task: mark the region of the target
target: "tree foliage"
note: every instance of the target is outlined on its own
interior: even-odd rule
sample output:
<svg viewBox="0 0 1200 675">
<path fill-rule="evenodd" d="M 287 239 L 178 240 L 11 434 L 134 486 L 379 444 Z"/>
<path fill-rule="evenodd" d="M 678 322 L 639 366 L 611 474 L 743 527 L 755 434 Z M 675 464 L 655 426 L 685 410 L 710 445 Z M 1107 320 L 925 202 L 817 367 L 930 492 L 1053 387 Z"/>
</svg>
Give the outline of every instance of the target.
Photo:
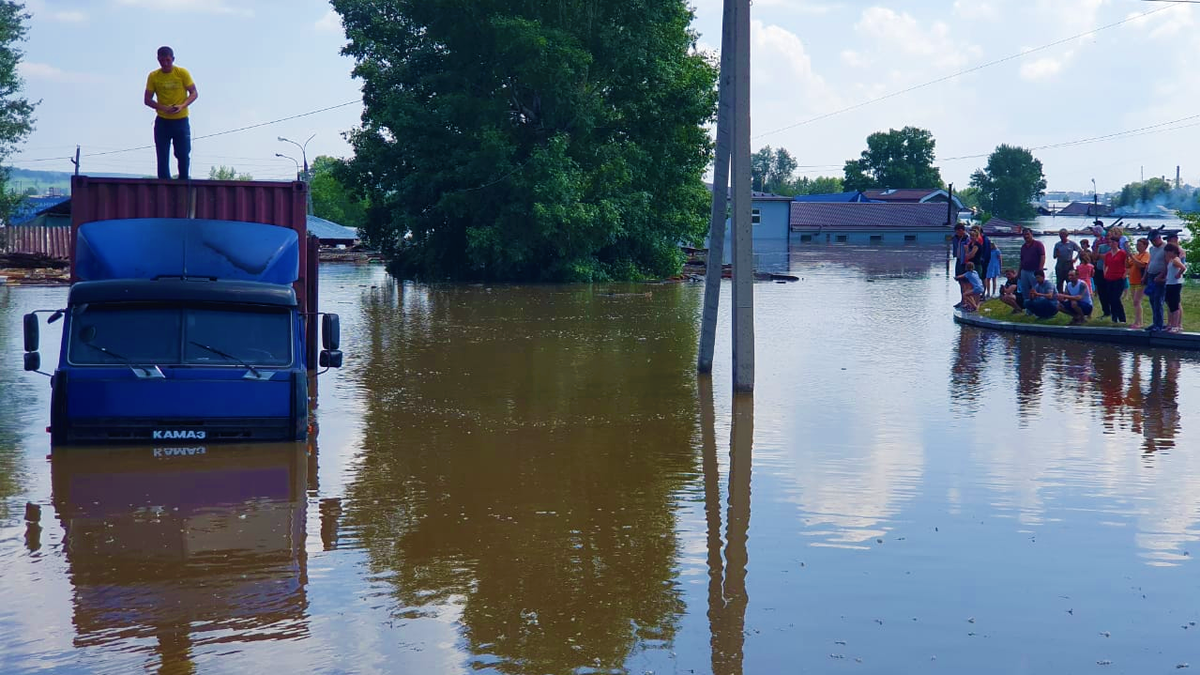
<svg viewBox="0 0 1200 675">
<path fill-rule="evenodd" d="M 958 191 L 955 195 L 966 209 L 976 209 L 980 208 L 980 190 L 976 187 L 968 187 Z"/>
<path fill-rule="evenodd" d="M 875 188 L 942 188 L 943 184 L 939 169 L 933 166 L 936 143 L 930 130 L 907 126 L 900 130 L 892 129 L 886 132 L 875 132 L 867 138 L 867 147 L 858 159 L 849 160 L 844 164 L 844 190 L 863 190 Z"/>
<path fill-rule="evenodd" d="M 711 157 L 711 143 L 703 126 L 714 116 L 716 69 L 709 59 L 696 51 L 691 12 L 683 0 L 557 0 L 553 2 L 495 0 L 333 0 L 349 41 L 343 52 L 356 59 L 354 74 L 363 81 L 364 110 L 361 126 L 348 134 L 355 153 L 347 168 L 351 188 L 369 199 L 364 236 L 393 255 L 392 271 L 404 277 L 504 280 L 595 280 L 670 275 L 682 264 L 678 242 L 702 240 L 711 201 L 701 179 Z"/>
<path fill-rule="evenodd" d="M 220 167 L 214 166 L 210 167 L 209 175 L 208 176 L 209 180 L 238 181 L 253 181 L 253 176 L 248 173 L 238 173 L 235 167 L 221 165 Z"/>
<path fill-rule="evenodd" d="M 22 96 L 24 84 L 18 73 L 19 65 L 24 55 L 17 45 L 26 39 L 28 28 L 26 23 L 30 18 L 23 3 L 4 0 L 0 2 L 0 219 L 6 221 L 14 208 L 26 197 L 9 189 L 9 171 L 5 164 L 8 158 L 33 130 L 34 124 L 33 112 L 38 102 L 31 102 Z"/>
<path fill-rule="evenodd" d="M 1176 213 L 1184 223 L 1191 236 L 1184 242 L 1181 237 L 1181 243 L 1185 249 L 1188 260 L 1200 260 L 1200 212 L 1188 212 L 1180 211 Z M 1189 274 L 1191 274 L 1190 264 L 1189 266 Z"/>
<path fill-rule="evenodd" d="M 1119 193 L 1112 198 L 1111 203 L 1114 208 L 1126 208 L 1149 211 L 1159 206 L 1174 210 L 1180 210 L 1190 212 L 1200 209 L 1200 191 L 1188 186 L 1174 187 L 1170 181 L 1160 177 L 1153 177 L 1144 181 L 1134 182 L 1125 185 Z"/>
<path fill-rule="evenodd" d="M 785 192 L 780 193 L 788 196 L 822 194 L 835 194 L 845 191 L 842 178 L 836 177 L 819 176 L 815 178 L 802 177 L 790 183 Z"/>
<path fill-rule="evenodd" d="M 347 170 L 345 161 L 339 159 L 323 155 L 316 157 L 311 166 L 312 176 L 309 187 L 312 197 L 314 215 L 321 218 L 352 228 L 361 228 L 365 226 L 368 202 L 354 195 L 345 185 L 342 178 Z"/>
<path fill-rule="evenodd" d="M 798 164 L 786 148 L 773 149 L 768 145 L 751 156 L 752 190 L 784 194 L 788 189 Z"/>
<path fill-rule="evenodd" d="M 979 205 L 984 211 L 1011 221 L 1027 219 L 1037 214 L 1031 202 L 1036 201 L 1044 192 L 1047 184 L 1045 179 L 1041 162 L 1035 158 L 1030 151 L 1024 148 L 1002 144 L 989 156 L 986 168 L 977 170 L 971 175 L 971 186 L 979 189 Z"/>
</svg>

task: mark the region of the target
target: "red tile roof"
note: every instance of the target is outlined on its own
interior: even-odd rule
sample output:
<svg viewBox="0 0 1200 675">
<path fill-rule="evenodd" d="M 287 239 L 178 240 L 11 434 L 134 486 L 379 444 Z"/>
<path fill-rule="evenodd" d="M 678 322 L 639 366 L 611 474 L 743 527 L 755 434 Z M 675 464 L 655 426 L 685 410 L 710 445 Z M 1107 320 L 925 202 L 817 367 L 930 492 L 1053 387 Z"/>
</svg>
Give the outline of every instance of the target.
<svg viewBox="0 0 1200 675">
<path fill-rule="evenodd" d="M 947 204 L 881 203 L 818 203 L 792 202 L 790 216 L 790 226 L 792 231 L 803 231 L 824 228 L 840 230 L 878 230 L 949 229 L 953 226 L 947 223 Z"/>
</svg>

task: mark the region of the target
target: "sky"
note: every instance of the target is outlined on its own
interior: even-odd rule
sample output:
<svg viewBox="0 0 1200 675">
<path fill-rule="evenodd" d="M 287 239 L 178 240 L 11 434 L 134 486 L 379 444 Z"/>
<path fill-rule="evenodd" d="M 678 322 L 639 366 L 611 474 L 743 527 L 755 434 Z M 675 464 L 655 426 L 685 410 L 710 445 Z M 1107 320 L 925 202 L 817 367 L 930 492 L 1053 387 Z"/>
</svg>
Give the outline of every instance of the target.
<svg viewBox="0 0 1200 675">
<path fill-rule="evenodd" d="M 1179 164 L 1185 181 L 1200 185 L 1200 52 L 1193 48 L 1200 5 L 1124 0 L 909 0 L 905 2 L 845 0 L 754 0 L 752 10 L 752 147 L 787 147 L 806 175 L 840 175 L 843 162 L 859 155 L 870 132 L 912 125 L 932 130 L 943 179 L 961 188 L 1002 142 L 1030 148 L 1043 163 L 1050 190 L 1090 191 L 1093 178 L 1102 193 L 1151 175 L 1173 177 Z M 202 175 L 210 165 L 228 165 L 266 180 L 294 176 L 295 164 L 275 153 L 301 158 L 300 149 L 276 138 L 309 141 L 306 156 L 351 154 L 342 134 L 358 124 L 360 83 L 351 77 L 352 60 L 339 54 L 345 40 L 337 16 L 324 0 L 25 0 L 32 16 L 22 69 L 27 97 L 38 101 L 36 130 L 10 164 L 24 168 L 69 171 L 76 143 L 82 147 L 82 172 L 154 173 L 153 148 L 123 151 L 152 144 L 153 111 L 141 105 L 146 75 L 156 67 L 155 50 L 163 43 L 174 47 L 177 64 L 191 71 L 201 96 L 192 109 L 193 175 Z M 693 0 L 700 49 L 715 53 L 720 43 L 721 0 Z M 222 133 L 332 107 L 341 107 L 244 131 Z"/>
</svg>

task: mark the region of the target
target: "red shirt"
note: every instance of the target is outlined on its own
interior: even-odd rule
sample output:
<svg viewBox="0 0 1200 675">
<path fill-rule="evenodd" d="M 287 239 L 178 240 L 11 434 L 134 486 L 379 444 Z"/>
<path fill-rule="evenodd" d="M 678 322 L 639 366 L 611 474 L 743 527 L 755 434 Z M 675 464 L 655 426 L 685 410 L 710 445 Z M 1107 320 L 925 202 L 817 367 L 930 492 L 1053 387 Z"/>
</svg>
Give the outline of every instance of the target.
<svg viewBox="0 0 1200 675">
<path fill-rule="evenodd" d="M 1106 281 L 1116 281 L 1124 278 L 1126 274 L 1127 253 L 1123 250 L 1111 250 L 1104 255 L 1105 264 L 1104 273 L 1104 277 Z"/>
</svg>

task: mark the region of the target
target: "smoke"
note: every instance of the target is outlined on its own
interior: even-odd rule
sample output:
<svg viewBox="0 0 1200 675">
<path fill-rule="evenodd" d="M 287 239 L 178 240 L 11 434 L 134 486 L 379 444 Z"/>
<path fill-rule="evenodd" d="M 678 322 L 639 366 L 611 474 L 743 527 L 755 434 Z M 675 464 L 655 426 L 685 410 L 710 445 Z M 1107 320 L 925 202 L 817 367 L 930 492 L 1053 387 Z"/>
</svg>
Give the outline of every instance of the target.
<svg viewBox="0 0 1200 675">
<path fill-rule="evenodd" d="M 1173 216 L 1176 211 L 1195 212 L 1200 211 L 1200 191 L 1188 186 L 1178 189 L 1174 189 L 1168 192 L 1160 193 L 1150 200 L 1140 200 L 1131 206 L 1121 206 L 1113 211 L 1113 215 L 1122 216 Z"/>
</svg>

